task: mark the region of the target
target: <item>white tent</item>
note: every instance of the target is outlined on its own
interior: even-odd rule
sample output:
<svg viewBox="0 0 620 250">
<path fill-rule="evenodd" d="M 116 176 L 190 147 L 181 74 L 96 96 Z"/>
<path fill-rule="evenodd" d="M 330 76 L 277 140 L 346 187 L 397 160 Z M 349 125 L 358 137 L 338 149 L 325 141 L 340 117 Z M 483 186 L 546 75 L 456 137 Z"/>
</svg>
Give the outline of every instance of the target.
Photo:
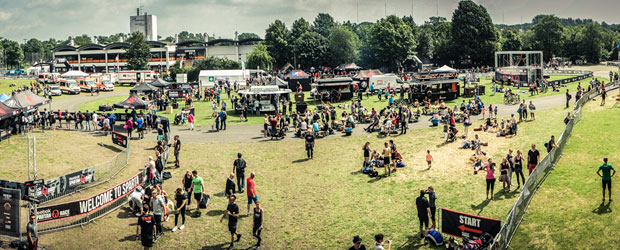
<svg viewBox="0 0 620 250">
<path fill-rule="evenodd" d="M 456 73 L 456 70 L 446 65 L 445 65 L 441 67 L 432 71 L 434 73 Z"/>
<path fill-rule="evenodd" d="M 61 75 L 61 77 L 66 78 L 75 78 L 84 77 L 88 77 L 89 75 L 81 71 L 75 71 L 71 70 L 73 71 L 69 71 Z"/>
</svg>

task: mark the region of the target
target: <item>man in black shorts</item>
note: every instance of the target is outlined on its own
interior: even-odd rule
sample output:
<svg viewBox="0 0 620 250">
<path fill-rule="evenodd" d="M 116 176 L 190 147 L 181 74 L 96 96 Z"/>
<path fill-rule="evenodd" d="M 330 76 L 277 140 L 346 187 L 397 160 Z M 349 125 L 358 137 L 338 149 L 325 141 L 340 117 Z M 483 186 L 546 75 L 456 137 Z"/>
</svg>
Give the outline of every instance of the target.
<svg viewBox="0 0 620 250">
<path fill-rule="evenodd" d="M 142 246 L 144 247 L 144 250 L 149 250 L 153 245 L 155 238 L 155 231 L 156 233 L 154 218 L 150 213 L 150 209 L 148 205 L 143 205 L 143 214 L 138 217 L 138 221 L 136 235 L 136 240 L 141 239 Z"/>
<path fill-rule="evenodd" d="M 313 131 L 309 129 L 307 134 L 305 136 L 305 145 L 307 153 L 307 158 L 309 159 L 313 159 L 313 150 L 315 143 L 315 136 L 313 135 Z"/>
<path fill-rule="evenodd" d="M 603 159 L 604 163 L 603 164 L 599 166 L 597 173 L 601 178 L 602 176 L 602 185 L 603 203 L 605 200 L 605 189 L 607 186 L 609 193 L 609 202 L 614 201 L 611 197 L 611 178 L 615 175 L 616 171 L 611 164 L 608 164 L 608 158 Z M 602 175 L 601 173 L 602 170 Z"/>
<path fill-rule="evenodd" d="M 173 145 L 174 149 L 175 163 L 175 167 L 178 168 L 180 167 L 179 155 L 181 148 L 181 142 L 178 135 L 175 135 Z"/>
<path fill-rule="evenodd" d="M 421 190 L 420 192 L 420 196 L 416 199 L 416 204 L 418 215 L 419 223 L 420 223 L 419 227 L 420 229 L 421 237 L 424 237 L 424 231 L 427 227 L 428 229 L 429 219 L 429 214 L 431 214 L 429 202 L 425 196 L 426 192 L 425 190 Z"/>
<path fill-rule="evenodd" d="M 232 194 L 229 198 L 229 203 L 227 207 L 226 211 L 220 220 L 221 223 L 225 217 L 228 216 L 228 227 L 229 231 L 231 234 L 231 239 L 229 249 L 233 249 L 235 240 L 234 238 L 236 234 L 237 237 L 236 241 L 238 242 L 240 239 L 242 235 L 238 233 L 237 232 L 237 225 L 238 219 L 240 215 L 238 206 L 235 202 L 236 200 L 236 196 Z"/>
<path fill-rule="evenodd" d="M 246 160 L 242 159 L 242 155 L 243 154 L 239 153 L 237 154 L 238 158 L 234 161 L 233 166 L 233 172 L 237 177 L 238 194 L 244 192 L 245 182 L 245 169 L 247 166 Z"/>
</svg>

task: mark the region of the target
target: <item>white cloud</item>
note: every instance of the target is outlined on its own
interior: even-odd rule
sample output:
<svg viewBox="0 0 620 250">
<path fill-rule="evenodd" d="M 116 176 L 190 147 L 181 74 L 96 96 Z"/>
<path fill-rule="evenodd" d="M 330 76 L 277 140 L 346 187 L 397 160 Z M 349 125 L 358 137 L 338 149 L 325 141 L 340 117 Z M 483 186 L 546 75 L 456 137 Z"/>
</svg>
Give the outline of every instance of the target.
<svg viewBox="0 0 620 250">
<path fill-rule="evenodd" d="M 12 16 L 12 13 L 8 12 L 9 11 L 4 11 L 0 10 L 0 21 L 5 21 L 9 20 Z"/>
</svg>

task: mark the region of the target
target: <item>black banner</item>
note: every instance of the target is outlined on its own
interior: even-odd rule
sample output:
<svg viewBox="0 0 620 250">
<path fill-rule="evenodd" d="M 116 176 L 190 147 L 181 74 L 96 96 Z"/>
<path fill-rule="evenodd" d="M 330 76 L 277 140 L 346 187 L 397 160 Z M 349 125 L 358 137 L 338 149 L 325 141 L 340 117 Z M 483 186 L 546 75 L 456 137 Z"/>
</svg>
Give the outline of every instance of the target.
<svg viewBox="0 0 620 250">
<path fill-rule="evenodd" d="M 0 222 L 0 235 L 5 235 L 13 237 L 20 237 L 20 203 L 21 197 L 20 190 L 16 189 L 0 188 L 0 201 L 2 205 L 2 212 Z"/>
<path fill-rule="evenodd" d="M 453 236 L 475 238 L 480 237 L 483 233 L 488 233 L 495 237 L 499 232 L 501 228 L 501 221 L 499 220 L 482 217 L 458 212 L 442 208 L 442 232 Z"/>
<path fill-rule="evenodd" d="M 20 190 L 21 195 L 20 199 L 24 199 L 27 193 L 26 187 L 24 183 L 10 181 L 4 180 L 0 180 L 0 188 L 15 189 Z"/>
<path fill-rule="evenodd" d="M 127 147 L 127 135 L 120 133 L 117 132 L 113 132 L 112 135 L 112 140 L 114 144 L 121 146 L 125 148 Z"/>
<path fill-rule="evenodd" d="M 57 195 L 62 194 L 71 190 L 77 187 L 94 181 L 95 179 L 95 167 L 89 167 L 57 178 L 45 181 L 45 185 L 37 187 L 36 193 L 35 197 L 40 200 L 46 200 Z"/>
<path fill-rule="evenodd" d="M 99 209 L 131 193 L 136 188 L 144 182 L 145 178 L 144 172 L 143 171 L 126 181 L 114 187 L 87 199 L 70 202 L 62 204 L 47 206 L 38 208 L 37 215 L 38 223 L 42 223 L 69 218 L 75 216 L 89 213 Z"/>
</svg>

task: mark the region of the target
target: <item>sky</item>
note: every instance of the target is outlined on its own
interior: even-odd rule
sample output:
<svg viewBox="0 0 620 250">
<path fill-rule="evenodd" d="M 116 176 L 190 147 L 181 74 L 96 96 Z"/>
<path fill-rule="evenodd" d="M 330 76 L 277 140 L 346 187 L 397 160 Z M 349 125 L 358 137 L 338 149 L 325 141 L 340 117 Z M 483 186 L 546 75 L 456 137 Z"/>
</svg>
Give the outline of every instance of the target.
<svg viewBox="0 0 620 250">
<path fill-rule="evenodd" d="M 233 38 L 235 31 L 255 33 L 264 38 L 265 29 L 276 19 L 280 19 L 290 28 L 293 21 L 301 17 L 312 22 L 318 13 L 329 13 L 338 22 L 350 21 L 354 22 L 375 21 L 387 15 L 408 16 L 412 14 L 416 23 L 421 24 L 430 17 L 438 15 L 450 19 L 459 0 L 174 0 L 0 0 L 0 36 L 21 42 L 25 39 L 34 38 L 45 40 L 50 38 L 65 39 L 69 36 L 90 35 L 106 35 L 129 32 L 129 16 L 135 15 L 137 6 L 142 6 L 147 13 L 156 15 L 158 20 L 158 34 L 164 38 L 184 30 L 194 33 L 206 33 L 224 38 Z M 486 8 L 496 24 L 514 24 L 531 21 L 536 14 L 554 14 L 561 17 L 590 18 L 600 22 L 620 23 L 620 16 L 617 12 L 620 6 L 620 0 L 474 0 Z"/>
</svg>

